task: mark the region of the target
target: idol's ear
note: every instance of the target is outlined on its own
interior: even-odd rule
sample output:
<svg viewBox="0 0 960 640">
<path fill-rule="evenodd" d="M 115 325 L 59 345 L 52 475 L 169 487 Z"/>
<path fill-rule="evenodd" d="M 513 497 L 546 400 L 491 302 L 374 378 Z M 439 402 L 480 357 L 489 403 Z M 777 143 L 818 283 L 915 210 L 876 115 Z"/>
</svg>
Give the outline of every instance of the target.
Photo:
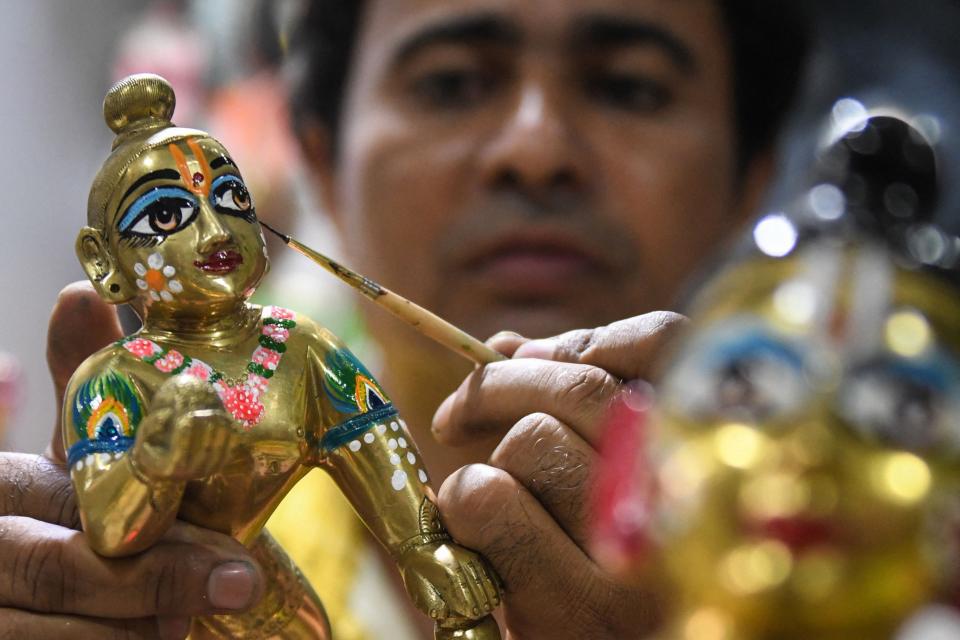
<svg viewBox="0 0 960 640">
<path fill-rule="evenodd" d="M 84 227 L 78 235 L 75 247 L 78 258 L 87 276 L 102 299 L 112 304 L 120 304 L 128 302 L 136 297 L 137 289 L 119 270 L 115 260 L 108 248 L 105 238 L 100 230 L 90 227 Z"/>
</svg>

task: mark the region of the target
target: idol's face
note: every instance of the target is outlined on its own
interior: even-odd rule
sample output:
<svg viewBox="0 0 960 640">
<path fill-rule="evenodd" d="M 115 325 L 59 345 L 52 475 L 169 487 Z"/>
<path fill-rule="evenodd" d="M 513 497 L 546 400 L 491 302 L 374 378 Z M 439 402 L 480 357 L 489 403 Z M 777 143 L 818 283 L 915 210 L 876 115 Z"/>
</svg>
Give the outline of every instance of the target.
<svg viewBox="0 0 960 640">
<path fill-rule="evenodd" d="M 722 15 L 714 0 L 456 0 L 373 0 L 366 3 L 344 102 L 338 151 L 330 163 L 315 163 L 352 262 L 362 271 L 481 337 L 507 328 L 532 336 L 544 336 L 667 307 L 696 264 L 736 227 L 741 202 L 738 188 L 730 46 Z M 377 336 L 393 330 L 371 313 Z"/>
<path fill-rule="evenodd" d="M 960 515 L 960 304 L 953 289 L 918 274 L 898 271 L 881 252 L 865 248 L 842 250 L 829 248 L 802 252 L 795 258 L 741 265 L 712 286 L 693 315 L 697 328 L 665 379 L 662 409 L 651 453 L 661 495 L 655 532 L 669 579 L 677 585 L 688 615 L 712 615 L 753 638 L 884 637 L 922 603 L 936 599 L 960 569 L 957 531 Z"/>
<path fill-rule="evenodd" d="M 267 269 L 266 249 L 251 197 L 236 166 L 222 146 L 214 139 L 197 136 L 179 140 L 153 148 L 142 154 L 126 169 L 108 205 L 107 235 L 110 248 L 124 277 L 136 286 L 136 291 L 148 308 L 172 311 L 202 308 L 208 304 L 241 300 L 250 296 Z"/>
</svg>

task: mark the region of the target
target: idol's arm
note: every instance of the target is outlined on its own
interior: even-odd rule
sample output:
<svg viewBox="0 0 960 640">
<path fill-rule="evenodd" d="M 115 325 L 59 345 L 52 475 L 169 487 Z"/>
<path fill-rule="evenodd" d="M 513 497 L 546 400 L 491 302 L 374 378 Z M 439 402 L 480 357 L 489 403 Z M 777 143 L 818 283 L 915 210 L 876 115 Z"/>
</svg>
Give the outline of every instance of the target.
<svg viewBox="0 0 960 640">
<path fill-rule="evenodd" d="M 149 547 L 163 535 L 175 519 L 187 480 L 206 476 L 218 468 L 230 444 L 231 433 L 229 418 L 209 385 L 182 377 L 172 378 L 162 385 L 149 404 L 149 410 L 135 381 L 120 368 L 89 361 L 78 370 L 68 389 L 63 414 L 64 441 L 84 531 L 92 548 L 102 555 L 119 556 L 134 554 Z"/>
<path fill-rule="evenodd" d="M 499 604 L 499 589 L 492 571 L 481 557 L 455 543 L 442 525 L 420 456 L 403 422 L 376 383 L 348 351 L 340 350 L 314 366 L 307 392 L 311 397 L 327 399 L 325 413 L 311 418 L 330 426 L 317 431 L 317 441 L 312 444 L 316 462 L 327 469 L 370 530 L 397 562 L 409 594 L 417 606 L 441 625 L 457 625 L 483 617 Z M 352 402 L 353 410 L 347 418 L 343 411 Z"/>
</svg>

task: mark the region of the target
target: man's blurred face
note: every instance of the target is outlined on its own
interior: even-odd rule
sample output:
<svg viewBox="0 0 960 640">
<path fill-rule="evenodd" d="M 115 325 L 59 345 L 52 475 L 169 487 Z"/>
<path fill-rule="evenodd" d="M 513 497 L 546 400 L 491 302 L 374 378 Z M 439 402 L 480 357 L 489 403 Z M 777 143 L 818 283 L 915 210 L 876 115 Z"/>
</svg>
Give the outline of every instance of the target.
<svg viewBox="0 0 960 640">
<path fill-rule="evenodd" d="M 360 270 L 482 338 L 504 328 L 539 337 L 669 306 L 685 278 L 735 225 L 739 211 L 730 51 L 722 16 L 713 0 L 370 0 L 364 13 L 345 98 L 339 151 L 325 180 L 350 260 Z"/>
</svg>

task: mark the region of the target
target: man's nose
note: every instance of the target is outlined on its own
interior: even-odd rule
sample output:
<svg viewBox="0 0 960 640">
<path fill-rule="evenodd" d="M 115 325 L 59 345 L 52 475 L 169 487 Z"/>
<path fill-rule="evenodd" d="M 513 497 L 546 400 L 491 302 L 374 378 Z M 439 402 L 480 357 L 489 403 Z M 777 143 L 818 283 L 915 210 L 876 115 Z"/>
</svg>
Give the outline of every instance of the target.
<svg viewBox="0 0 960 640">
<path fill-rule="evenodd" d="M 587 151 L 568 109 L 564 108 L 561 90 L 551 90 L 541 84 L 532 84 L 521 89 L 498 133 L 490 142 L 482 154 L 482 170 L 487 184 L 497 188 L 507 188 L 525 191 L 534 196 L 547 196 L 559 191 L 572 191 L 582 187 L 586 176 Z"/>
<path fill-rule="evenodd" d="M 225 225 L 221 215 L 214 211 L 208 203 L 203 202 L 196 222 L 198 233 L 198 250 L 203 257 L 213 252 L 232 241 L 232 236 L 229 230 Z"/>
</svg>

